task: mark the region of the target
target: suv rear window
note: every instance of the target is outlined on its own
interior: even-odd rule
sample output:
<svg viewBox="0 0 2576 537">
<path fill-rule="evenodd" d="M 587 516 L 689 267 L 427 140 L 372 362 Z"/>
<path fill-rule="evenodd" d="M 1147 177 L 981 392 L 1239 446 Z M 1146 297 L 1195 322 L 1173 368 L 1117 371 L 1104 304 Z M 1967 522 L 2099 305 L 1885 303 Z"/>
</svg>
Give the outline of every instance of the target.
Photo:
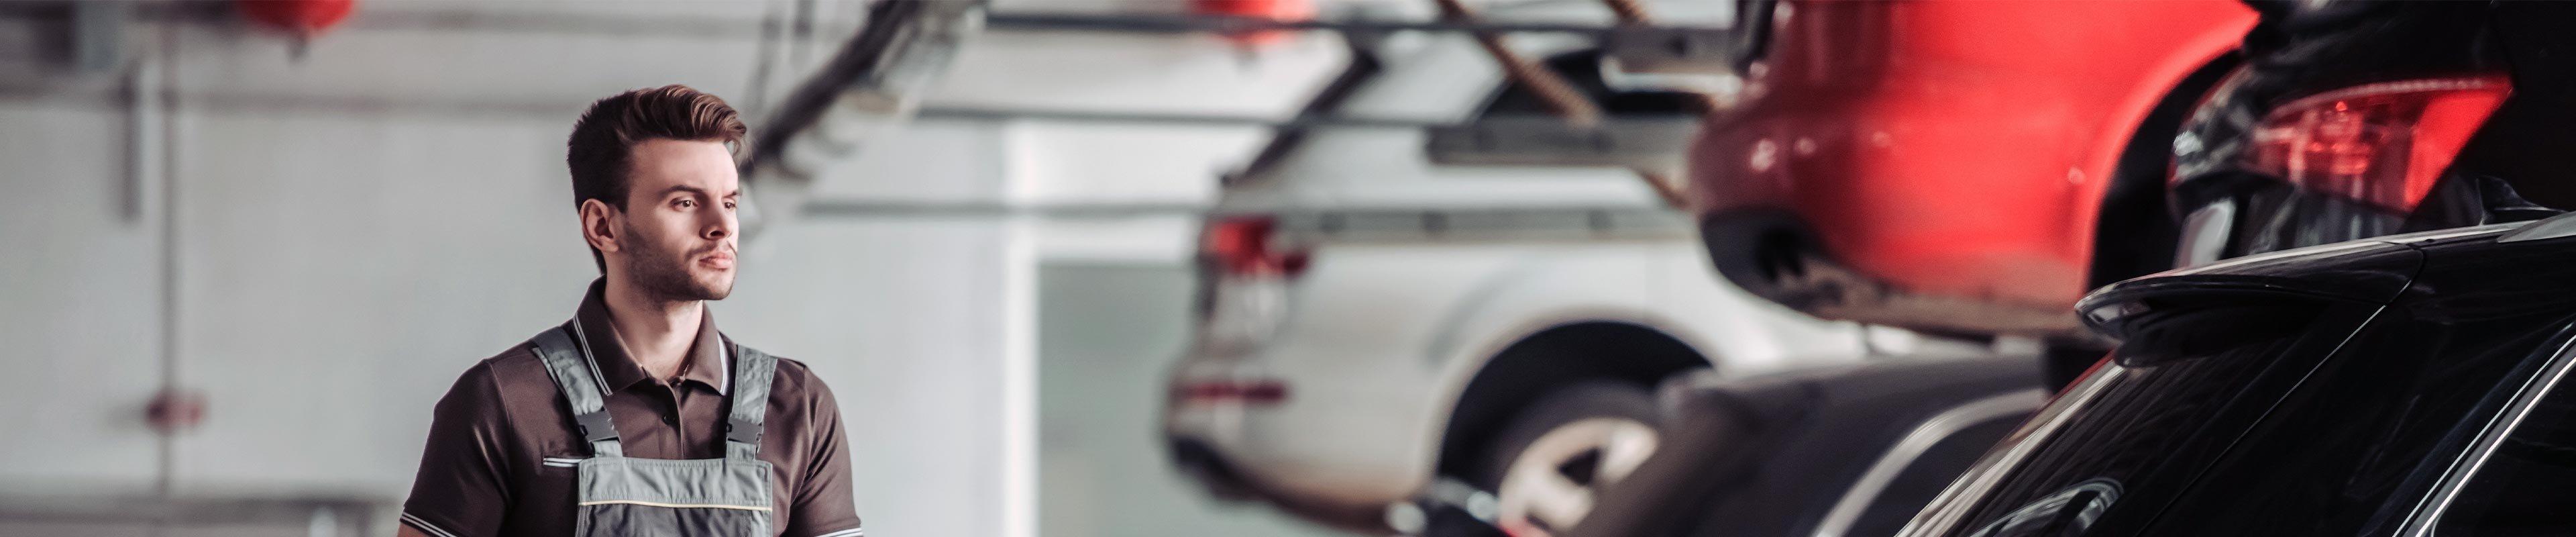
<svg viewBox="0 0 2576 537">
<path fill-rule="evenodd" d="M 2241 333 L 2231 340 L 2192 348 L 2146 349 L 2130 344 L 2033 421 L 2033 427 L 2045 427 L 2053 413 L 2068 413 L 2054 430 L 2024 430 L 1996 449 L 1998 453 L 2027 450 L 2019 461 L 1984 460 L 1981 465 L 1998 463 L 2015 467 L 1991 469 L 2009 473 L 1984 492 L 1986 500 L 1966 519 L 1975 535 L 2073 534 L 2102 516 L 2105 509 L 2127 505 L 2136 495 L 2187 485 L 2190 471 L 2225 447 L 2224 436 L 2203 433 L 2241 399 L 2264 396 L 2248 381 L 2281 363 L 2306 364 L 2327 352 L 2366 317 L 2338 310 L 2336 315 L 2312 310 L 2280 329 Z M 2189 323 L 2279 322 L 2285 313 L 2268 307 L 2193 311 Z M 1988 468 L 1971 469 L 1972 478 Z M 2302 354 L 2310 359 L 2284 360 Z"/>
<path fill-rule="evenodd" d="M 2576 383 L 2569 383 L 2562 373 L 2555 385 L 2520 418 L 2509 420 L 2511 431 L 2477 467 L 2471 479 L 2449 503 L 2438 522 L 2436 535 L 2564 535 L 2576 533 L 2576 511 L 2568 508 L 2576 503 Z"/>
<path fill-rule="evenodd" d="M 2515 392 L 2498 386 L 2530 377 L 2568 337 L 2569 317 L 2551 308 L 2460 308 L 2461 302 L 2377 308 L 2359 305 L 2332 306 L 2290 330 L 2199 349 L 2200 354 L 2102 372 L 2041 413 L 2033 427 L 2041 427 L 2053 411 L 2071 413 L 2054 431 L 2028 428 L 1996 451 L 2027 450 L 2028 456 L 2008 461 L 1992 455 L 1962 481 L 1985 475 L 1995 485 L 1951 533 L 1974 535 L 2076 534 L 2084 526 L 2159 534 L 2352 534 L 2402 517 L 2449 462 L 2477 432 L 2467 418 L 2494 414 Z"/>
</svg>

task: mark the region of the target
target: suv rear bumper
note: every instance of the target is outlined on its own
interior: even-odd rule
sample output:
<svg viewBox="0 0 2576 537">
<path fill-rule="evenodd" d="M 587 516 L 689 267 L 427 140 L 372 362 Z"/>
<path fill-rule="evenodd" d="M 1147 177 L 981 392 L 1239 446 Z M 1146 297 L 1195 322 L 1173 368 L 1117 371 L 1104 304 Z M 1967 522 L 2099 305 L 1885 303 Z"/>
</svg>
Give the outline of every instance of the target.
<svg viewBox="0 0 2576 537">
<path fill-rule="evenodd" d="M 1190 476 L 1212 495 L 1222 500 L 1243 502 L 1254 501 L 1264 502 L 1307 520 L 1361 533 L 1384 533 L 1392 531 L 1384 522 L 1384 506 L 1341 505 L 1305 497 L 1263 484 L 1247 475 L 1222 452 L 1202 440 L 1179 436 L 1168 438 L 1168 453 L 1174 466 Z"/>
</svg>

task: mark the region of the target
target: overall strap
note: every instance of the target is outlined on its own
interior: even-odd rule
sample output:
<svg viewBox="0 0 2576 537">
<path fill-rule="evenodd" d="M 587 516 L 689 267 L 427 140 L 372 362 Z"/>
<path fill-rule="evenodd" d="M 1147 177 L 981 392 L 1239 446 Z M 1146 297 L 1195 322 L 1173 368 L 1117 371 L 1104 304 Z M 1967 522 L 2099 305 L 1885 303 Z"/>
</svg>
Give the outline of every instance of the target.
<svg viewBox="0 0 2576 537">
<path fill-rule="evenodd" d="M 745 346 L 735 345 L 734 373 L 731 383 L 731 403 L 725 433 L 728 459 L 757 460 L 762 440 L 766 407 L 773 381 L 776 358 Z"/>
<path fill-rule="evenodd" d="M 576 321 L 543 332 L 532 339 L 536 353 L 543 362 L 548 373 L 568 402 L 579 432 L 592 447 L 594 457 L 623 457 L 623 450 L 609 415 L 604 406 L 604 398 L 608 392 L 586 345 L 576 334 L 581 329 Z"/>
</svg>

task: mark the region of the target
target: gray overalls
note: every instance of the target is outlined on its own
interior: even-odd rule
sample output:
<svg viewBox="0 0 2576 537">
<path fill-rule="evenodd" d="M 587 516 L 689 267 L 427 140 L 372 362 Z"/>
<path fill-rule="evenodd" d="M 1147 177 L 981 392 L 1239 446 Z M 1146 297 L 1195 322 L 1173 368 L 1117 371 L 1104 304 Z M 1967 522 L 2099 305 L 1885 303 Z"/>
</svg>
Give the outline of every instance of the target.
<svg viewBox="0 0 2576 537">
<path fill-rule="evenodd" d="M 735 346 L 724 459 L 673 460 L 626 458 L 603 401 L 607 391 L 594 359 L 577 334 L 578 321 L 540 333 L 531 342 L 567 402 L 582 436 L 592 447 L 592 456 L 577 465 L 575 537 L 649 535 L 772 537 L 774 514 L 771 464 L 757 458 L 775 359 L 747 347 Z"/>
</svg>

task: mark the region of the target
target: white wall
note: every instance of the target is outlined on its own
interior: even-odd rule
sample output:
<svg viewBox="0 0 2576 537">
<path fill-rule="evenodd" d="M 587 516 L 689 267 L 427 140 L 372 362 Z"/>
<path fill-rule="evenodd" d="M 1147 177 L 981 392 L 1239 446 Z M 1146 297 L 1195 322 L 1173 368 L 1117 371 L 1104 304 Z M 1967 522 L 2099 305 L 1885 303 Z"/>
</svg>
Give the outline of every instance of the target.
<svg viewBox="0 0 2576 537">
<path fill-rule="evenodd" d="M 432 403 L 464 367 L 568 316 L 593 269 L 577 239 L 561 159 L 563 133 L 587 101 L 629 88 L 683 82 L 744 103 L 757 43 L 733 38 L 371 28 L 368 14 L 460 10 L 487 15 L 681 16 L 754 25 L 765 3 L 374 3 L 296 58 L 282 40 L 227 27 L 186 27 L 175 32 L 174 213 L 161 212 L 160 146 L 127 147 L 128 111 L 99 76 L 8 82 L 0 102 L 0 314 L 0 365 L 15 382 L 1 394 L 0 464 L 0 496 L 147 493 L 161 476 L 159 440 L 140 423 L 143 403 L 163 381 L 161 345 L 175 345 L 170 381 L 207 394 L 209 419 L 174 442 L 172 479 L 178 494 L 346 494 L 397 500 L 406 492 Z M 836 388 L 850 427 L 861 512 L 884 535 L 1034 535 L 1037 469 L 1034 270 L 1046 257 L 1179 259 L 1191 220 L 1181 215 L 1054 224 L 1013 208 L 1083 203 L 1204 203 L 1217 173 L 1260 142 L 1259 131 L 947 122 L 922 124 L 827 177 L 816 192 L 839 201 L 948 203 L 1003 210 L 924 216 L 843 216 L 776 227 L 747 253 L 737 297 L 716 306 L 720 325 L 746 343 L 810 363 Z M 1329 41 L 1301 42 L 1249 59 L 1202 36 L 1132 37 L 994 34 L 970 48 L 934 102 L 1241 114 L 1290 111 L 1340 60 Z M 129 36 L 146 66 L 161 59 L 157 28 L 142 24 Z M 175 270 L 176 325 L 161 323 L 164 260 Z M 162 256 L 163 218 L 175 218 L 175 259 Z M 127 184 L 139 179 L 142 213 L 126 215 Z"/>
<path fill-rule="evenodd" d="M 94 110 L 57 110 L 18 103 L 0 104 L 0 137 L 0 189 L 0 275 L 0 362 L 11 387 L 0 391 L 9 411 L 0 413 L 0 467 L 0 486 L 138 488 L 153 482 L 158 455 L 155 438 L 140 419 L 146 401 L 159 384 L 159 315 L 150 307 L 158 298 L 157 214 L 128 220 L 124 163 L 102 150 L 124 146 L 119 116 Z"/>
</svg>

